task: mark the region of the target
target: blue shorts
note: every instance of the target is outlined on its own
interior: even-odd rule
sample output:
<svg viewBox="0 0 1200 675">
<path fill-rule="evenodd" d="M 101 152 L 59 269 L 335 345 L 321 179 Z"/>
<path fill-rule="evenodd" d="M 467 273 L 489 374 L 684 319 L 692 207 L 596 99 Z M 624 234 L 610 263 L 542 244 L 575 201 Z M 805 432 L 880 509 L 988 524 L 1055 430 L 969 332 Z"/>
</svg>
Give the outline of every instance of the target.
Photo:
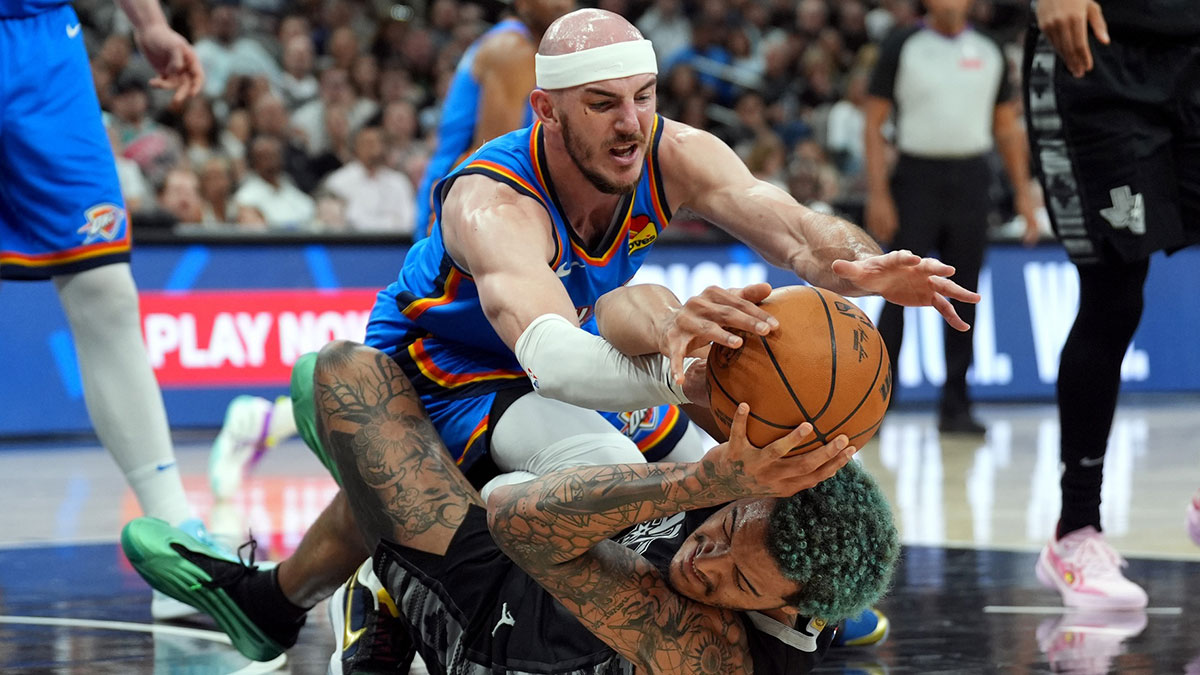
<svg viewBox="0 0 1200 675">
<path fill-rule="evenodd" d="M 42 279 L 129 260 L 130 233 L 111 148 L 101 117 L 79 21 L 71 6 L 65 5 L 33 16 L 0 19 L 0 279 Z"/>
</svg>

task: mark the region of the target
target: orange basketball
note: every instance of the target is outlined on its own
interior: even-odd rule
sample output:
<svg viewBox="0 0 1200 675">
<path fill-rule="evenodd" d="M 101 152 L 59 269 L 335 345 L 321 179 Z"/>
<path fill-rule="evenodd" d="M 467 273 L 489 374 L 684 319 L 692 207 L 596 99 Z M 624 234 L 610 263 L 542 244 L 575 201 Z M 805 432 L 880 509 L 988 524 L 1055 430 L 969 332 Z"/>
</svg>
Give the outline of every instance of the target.
<svg viewBox="0 0 1200 675">
<path fill-rule="evenodd" d="M 782 437 L 807 420 L 814 426 L 815 437 L 793 450 L 793 454 L 812 450 L 845 433 L 853 446 L 861 448 L 875 435 L 888 405 L 891 391 L 891 366 L 883 341 L 873 323 L 861 309 L 835 292 L 806 286 L 776 288 L 760 305 L 777 319 L 781 325 L 766 336 L 742 334 L 743 344 L 738 350 L 714 344 L 708 359 L 708 386 L 710 407 L 718 425 L 727 433 L 738 403 L 749 403 L 748 440 L 760 448 Z"/>
</svg>

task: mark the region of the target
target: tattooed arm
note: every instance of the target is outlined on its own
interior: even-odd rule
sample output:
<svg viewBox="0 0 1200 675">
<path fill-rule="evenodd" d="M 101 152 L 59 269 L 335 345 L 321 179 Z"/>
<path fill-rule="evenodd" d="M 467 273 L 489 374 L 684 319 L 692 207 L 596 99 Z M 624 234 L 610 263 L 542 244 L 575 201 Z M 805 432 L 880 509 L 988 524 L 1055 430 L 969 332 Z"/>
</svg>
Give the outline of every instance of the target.
<svg viewBox="0 0 1200 675">
<path fill-rule="evenodd" d="M 634 523 L 749 497 L 785 496 L 808 488 L 833 475 L 853 454 L 844 436 L 817 450 L 793 457 L 783 457 L 812 433 L 807 423 L 779 441 L 761 450 L 750 445 L 744 436 L 748 407 L 743 404 L 735 415 L 730 441 L 711 451 L 697 464 L 651 464 L 580 467 L 553 472 L 536 480 L 496 489 L 488 498 L 489 523 L 494 539 L 512 558 L 600 638 L 646 673 L 723 673 L 752 671 L 741 621 L 732 612 L 696 602 L 674 591 L 660 572 L 638 554 L 608 538 Z"/>
</svg>

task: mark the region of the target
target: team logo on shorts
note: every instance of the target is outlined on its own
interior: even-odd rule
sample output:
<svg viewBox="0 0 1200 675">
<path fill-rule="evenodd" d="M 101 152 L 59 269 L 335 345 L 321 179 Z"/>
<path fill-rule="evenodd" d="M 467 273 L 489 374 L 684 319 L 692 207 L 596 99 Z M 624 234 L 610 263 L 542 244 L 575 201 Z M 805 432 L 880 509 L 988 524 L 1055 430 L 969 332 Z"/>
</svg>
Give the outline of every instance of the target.
<svg viewBox="0 0 1200 675">
<path fill-rule="evenodd" d="M 648 408 L 635 411 L 618 413 L 618 418 L 623 424 L 621 431 L 628 437 L 635 438 L 639 432 L 647 430 L 652 430 L 656 428 L 658 424 L 657 408 Z"/>
<path fill-rule="evenodd" d="M 112 241 L 123 234 L 126 221 L 125 211 L 121 207 L 108 203 L 104 203 L 89 208 L 85 212 L 86 223 L 78 229 L 77 233 L 84 235 L 84 245 L 100 241 Z"/>
<path fill-rule="evenodd" d="M 646 215 L 639 215 L 632 220 L 629 231 L 628 252 L 632 254 L 643 248 L 649 246 L 655 242 L 658 234 L 656 225 Z"/>
</svg>

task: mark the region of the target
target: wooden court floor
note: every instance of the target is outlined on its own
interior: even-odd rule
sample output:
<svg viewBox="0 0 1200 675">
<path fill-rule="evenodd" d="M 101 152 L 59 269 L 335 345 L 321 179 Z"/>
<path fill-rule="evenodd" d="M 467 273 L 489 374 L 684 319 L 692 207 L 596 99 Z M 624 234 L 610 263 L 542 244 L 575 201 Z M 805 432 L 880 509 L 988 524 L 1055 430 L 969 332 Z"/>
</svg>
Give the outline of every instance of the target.
<svg viewBox="0 0 1200 675">
<path fill-rule="evenodd" d="M 1108 536 L 1130 561 L 1127 574 L 1147 587 L 1151 607 L 1144 612 L 1064 613 L 1055 594 L 1039 586 L 1032 571 L 1037 550 L 1049 535 L 1057 513 L 1057 422 L 1052 405 L 997 405 L 980 408 L 990 430 L 985 438 L 939 436 L 930 413 L 902 410 L 891 413 L 879 437 L 858 455 L 880 481 L 893 504 L 906 547 L 893 591 L 881 606 L 893 623 L 891 636 L 881 647 L 833 650 L 819 672 L 876 675 L 892 673 L 1200 673 L 1200 551 L 1183 532 L 1184 505 L 1200 483 L 1200 396 L 1172 396 L 1123 400 L 1108 452 L 1103 512 Z M 138 510 L 107 454 L 89 442 L 0 442 L 0 671 L 16 673 L 324 673 L 334 643 L 323 605 L 314 610 L 297 646 L 279 663 L 253 664 L 240 657 L 209 623 L 153 624 L 149 616 L 149 592 L 114 545 L 121 525 Z M 332 494 L 334 486 L 299 442 L 288 442 L 272 450 L 232 504 L 212 505 L 205 473 L 211 430 L 179 435 L 178 452 L 190 498 L 197 510 L 236 539 L 248 526 L 272 557 L 285 556 Z"/>
</svg>

